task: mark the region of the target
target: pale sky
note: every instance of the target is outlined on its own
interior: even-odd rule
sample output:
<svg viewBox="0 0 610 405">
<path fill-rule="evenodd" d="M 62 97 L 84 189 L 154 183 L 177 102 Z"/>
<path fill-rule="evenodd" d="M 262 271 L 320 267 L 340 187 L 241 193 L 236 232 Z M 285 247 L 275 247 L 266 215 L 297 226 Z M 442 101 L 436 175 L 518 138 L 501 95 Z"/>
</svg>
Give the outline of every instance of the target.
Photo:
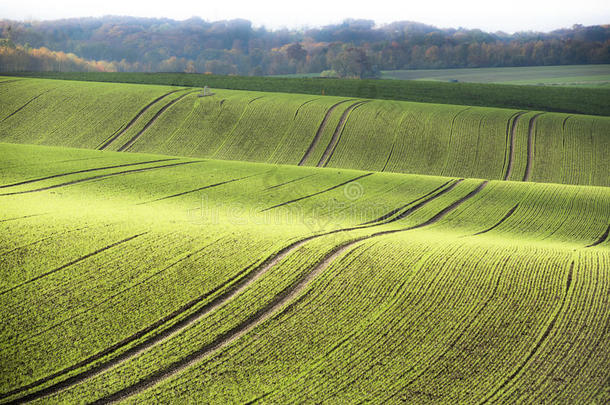
<svg viewBox="0 0 610 405">
<path fill-rule="evenodd" d="M 208 21 L 238 18 L 249 19 L 256 26 L 264 26 L 271 29 L 313 27 L 342 22 L 346 18 L 374 20 L 378 24 L 405 20 L 421 22 L 443 28 L 454 27 L 477 28 L 492 32 L 501 30 L 510 33 L 517 31 L 548 31 L 577 24 L 590 25 L 610 23 L 610 2 L 606 0 L 514 0 L 504 1 L 482 0 L 434 0 L 428 1 L 384 0 L 354 1 L 336 0 L 332 1 L 324 0 L 291 1 L 273 0 L 215 0 L 211 1 L 195 0 L 152 1 L 106 0 L 101 1 L 69 0 L 38 1 L 34 0 L 1 0 L 0 5 L 0 19 L 37 20 L 110 15 L 126 15 L 142 17 L 164 17 L 181 20 L 196 16 Z"/>
</svg>

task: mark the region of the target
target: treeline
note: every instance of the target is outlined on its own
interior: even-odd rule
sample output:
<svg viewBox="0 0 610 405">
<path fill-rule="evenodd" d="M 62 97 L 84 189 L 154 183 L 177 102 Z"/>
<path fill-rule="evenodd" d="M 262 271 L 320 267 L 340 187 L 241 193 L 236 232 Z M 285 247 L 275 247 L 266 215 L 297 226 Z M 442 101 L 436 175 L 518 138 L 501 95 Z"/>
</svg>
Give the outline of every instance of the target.
<svg viewBox="0 0 610 405">
<path fill-rule="evenodd" d="M 527 32 L 510 35 L 503 33 L 487 33 L 480 30 L 444 29 L 413 22 L 398 22 L 378 27 L 369 20 L 347 20 L 341 24 L 306 30 L 268 30 L 263 27 L 256 28 L 247 20 L 207 22 L 197 17 L 183 21 L 128 17 L 104 17 L 35 22 L 0 21 L 0 33 L 4 37 L 2 71 L 24 70 L 23 54 L 45 49 L 70 55 L 68 59 L 80 59 L 84 63 L 60 64 L 44 60 L 51 55 L 37 56 L 40 66 L 30 70 L 91 70 L 92 63 L 96 70 L 155 72 L 207 72 L 216 74 L 259 75 L 325 72 L 329 76 L 352 77 L 375 77 L 380 70 L 436 68 L 523 66 L 610 63 L 610 26 L 580 26 L 544 33 Z"/>
<path fill-rule="evenodd" d="M 58 52 L 49 50 L 45 47 L 37 48 L 32 48 L 28 46 L 17 46 L 11 42 L 6 40 L 0 40 L 0 72 L 39 71 L 74 72 L 117 72 L 117 67 L 115 62 L 85 60 L 72 53 Z"/>
</svg>

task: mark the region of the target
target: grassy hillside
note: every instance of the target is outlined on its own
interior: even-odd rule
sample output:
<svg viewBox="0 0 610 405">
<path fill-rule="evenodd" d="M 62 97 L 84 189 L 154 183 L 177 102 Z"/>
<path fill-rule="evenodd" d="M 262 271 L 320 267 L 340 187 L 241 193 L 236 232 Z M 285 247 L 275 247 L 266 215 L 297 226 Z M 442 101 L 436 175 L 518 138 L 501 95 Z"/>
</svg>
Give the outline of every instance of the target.
<svg viewBox="0 0 610 405">
<path fill-rule="evenodd" d="M 607 327 L 610 259 L 610 188 L 425 176 L 313 167 L 302 167 L 26 145 L 0 144 L 0 302 L 4 326 L 0 331 L 0 402 L 36 400 L 40 403 L 90 403 L 94 401 L 242 403 L 257 399 L 267 402 L 424 402 L 429 403 L 538 401 L 605 403 L 610 358 L 604 344 L 610 337 Z"/>
<path fill-rule="evenodd" d="M 610 97 L 610 89 L 555 88 L 551 87 L 526 87 L 515 85 L 503 85 L 483 83 L 454 83 L 390 80 L 358 80 L 306 78 L 256 77 L 224 76 L 197 74 L 167 73 L 60 73 L 31 72 L 33 73 L 15 73 L 22 76 L 72 80 L 152 84 L 197 87 L 209 86 L 213 88 L 273 92 L 294 93 L 394 100 L 446 104 L 495 107 L 610 116 L 610 107 L 607 101 Z"/>
<path fill-rule="evenodd" d="M 176 87 L 27 79 L 6 79 L 0 86 L 0 141 L 121 151 L 167 154 L 183 156 L 390 172 L 604 186 L 610 186 L 610 162 L 605 151 L 610 150 L 610 118 L 519 110 L 310 95 L 217 90 L 213 96 L 200 97 L 200 89 Z"/>
</svg>

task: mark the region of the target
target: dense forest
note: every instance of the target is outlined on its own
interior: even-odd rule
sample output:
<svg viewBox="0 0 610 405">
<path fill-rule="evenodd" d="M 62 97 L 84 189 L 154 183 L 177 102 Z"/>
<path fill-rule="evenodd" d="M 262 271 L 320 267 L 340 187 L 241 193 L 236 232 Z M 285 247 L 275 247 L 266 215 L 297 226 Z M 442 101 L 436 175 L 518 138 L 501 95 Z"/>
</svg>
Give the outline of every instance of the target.
<svg viewBox="0 0 610 405">
<path fill-rule="evenodd" d="M 610 63 L 610 25 L 585 27 L 580 25 L 547 33 L 523 32 L 510 35 L 502 32 L 492 33 L 468 29 L 441 29 L 416 22 L 400 22 L 379 26 L 368 20 L 347 20 L 340 24 L 303 30 L 268 30 L 263 27 L 253 27 L 250 21 L 242 20 L 208 22 L 196 17 L 183 21 L 128 17 L 102 17 L 33 22 L 0 21 L 0 71 L 81 71 L 206 72 L 217 74 L 261 75 L 323 72 L 327 76 L 350 77 L 377 77 L 379 70 L 434 68 L 523 66 Z"/>
</svg>

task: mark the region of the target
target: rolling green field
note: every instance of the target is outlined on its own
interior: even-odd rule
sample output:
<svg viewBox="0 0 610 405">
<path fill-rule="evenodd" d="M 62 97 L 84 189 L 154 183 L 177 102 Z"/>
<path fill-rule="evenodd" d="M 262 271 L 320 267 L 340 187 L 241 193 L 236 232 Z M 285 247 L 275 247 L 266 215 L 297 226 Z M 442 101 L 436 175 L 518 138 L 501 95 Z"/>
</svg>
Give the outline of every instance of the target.
<svg viewBox="0 0 610 405">
<path fill-rule="evenodd" d="M 201 88 L 168 86 L 2 78 L 0 82 L 0 343 L 0 403 L 384 403 L 607 403 L 610 399 L 610 300 L 610 117 L 344 97 L 214 89 L 214 96 L 200 97 Z"/>
<path fill-rule="evenodd" d="M 215 89 L 225 89 L 289 93 L 366 98 L 446 104 L 537 110 L 570 113 L 610 116 L 610 89 L 604 88 L 552 87 L 510 85 L 485 83 L 445 83 L 437 81 L 369 80 L 343 79 L 224 76 L 201 74 L 171 73 L 83 73 L 28 72 L 14 74 L 18 76 L 68 80 L 165 85 L 195 87 L 208 86 Z"/>
<path fill-rule="evenodd" d="M 0 141 L 7 142 L 121 151 L 168 154 L 181 156 L 404 173 L 610 186 L 610 161 L 604 151 L 610 150 L 610 118 L 519 110 L 379 100 L 224 90 L 215 90 L 214 96 L 200 97 L 200 89 L 29 79 L 19 80 L 0 85 Z"/>
<path fill-rule="evenodd" d="M 519 84 L 553 86 L 574 86 L 608 88 L 610 84 L 610 65 L 569 65 L 565 66 L 506 67 L 492 68 L 431 69 L 384 71 L 381 78 L 389 79 L 412 80 L 429 80 L 442 81 L 457 80 L 461 82 L 480 83 Z"/>
</svg>

